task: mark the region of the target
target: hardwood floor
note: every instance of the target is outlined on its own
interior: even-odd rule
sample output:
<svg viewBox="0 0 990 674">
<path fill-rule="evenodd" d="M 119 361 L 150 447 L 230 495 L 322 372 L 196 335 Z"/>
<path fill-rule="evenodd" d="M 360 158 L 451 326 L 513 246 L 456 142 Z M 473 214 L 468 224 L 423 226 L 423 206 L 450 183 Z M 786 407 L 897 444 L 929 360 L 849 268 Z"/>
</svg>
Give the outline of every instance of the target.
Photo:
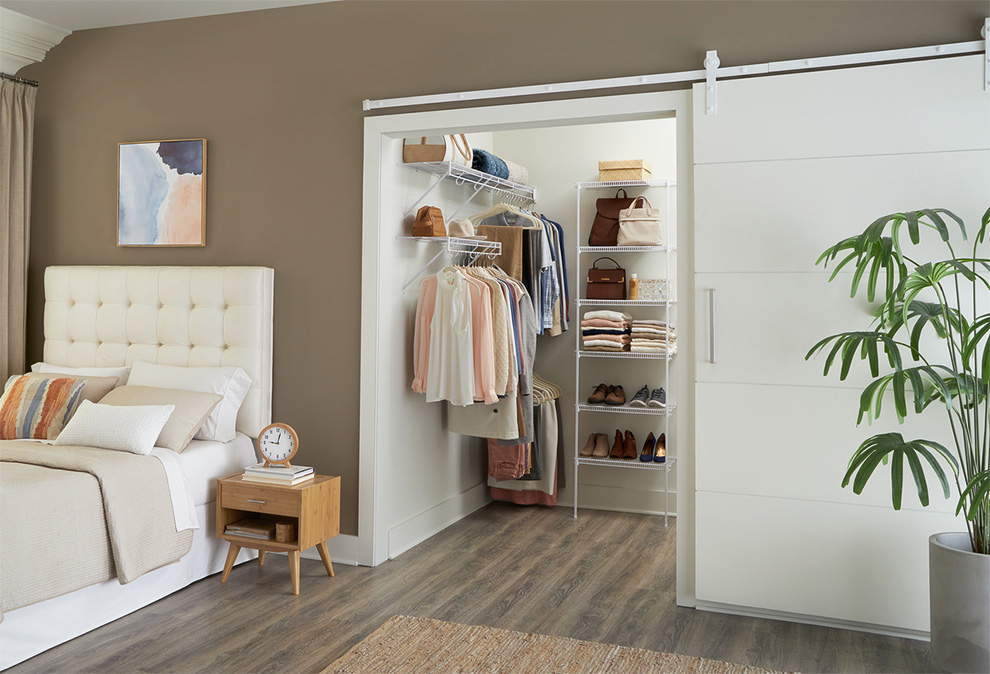
<svg viewBox="0 0 990 674">
<path fill-rule="evenodd" d="M 674 599 L 675 524 L 665 530 L 661 517 L 583 510 L 576 521 L 565 508 L 527 508 L 494 502 L 403 555 L 376 568 L 337 566 L 335 578 L 328 578 L 321 561 L 301 560 L 301 596 L 292 596 L 287 557 L 269 554 L 263 568 L 252 562 L 235 567 L 225 585 L 214 575 L 150 606 L 20 664 L 8 672 L 318 672 L 393 615 L 402 614 L 708 657 L 784 671 L 821 672 L 935 672 L 926 643 L 856 632 L 677 608 Z"/>
</svg>

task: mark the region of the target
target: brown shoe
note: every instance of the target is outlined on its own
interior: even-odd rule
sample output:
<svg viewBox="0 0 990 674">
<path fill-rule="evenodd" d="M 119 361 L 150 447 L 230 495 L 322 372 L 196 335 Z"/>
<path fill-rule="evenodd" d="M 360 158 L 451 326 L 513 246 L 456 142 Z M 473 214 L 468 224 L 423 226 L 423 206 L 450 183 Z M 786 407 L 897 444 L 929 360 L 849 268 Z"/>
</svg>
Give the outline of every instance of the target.
<svg viewBox="0 0 990 674">
<path fill-rule="evenodd" d="M 610 453 L 608 458 L 618 459 L 622 458 L 623 452 L 623 441 L 622 432 L 617 429 L 615 433 L 615 439 Z"/>
<path fill-rule="evenodd" d="M 626 401 L 624 390 L 622 386 L 617 385 L 615 386 L 610 386 L 609 391 L 604 401 L 605 404 L 619 406 L 624 405 Z"/>
<path fill-rule="evenodd" d="M 592 455 L 595 458 L 607 458 L 609 454 L 609 448 L 607 435 L 603 433 L 599 434 L 596 434 L 596 443 Z"/>
<path fill-rule="evenodd" d="M 628 430 L 625 433 L 625 437 L 623 445 L 622 459 L 636 459 L 638 456 L 638 452 L 634 435 Z"/>
<path fill-rule="evenodd" d="M 588 404 L 602 404 L 606 399 L 609 393 L 609 387 L 605 384 L 601 382 L 596 388 L 592 395 L 587 400 Z"/>
</svg>

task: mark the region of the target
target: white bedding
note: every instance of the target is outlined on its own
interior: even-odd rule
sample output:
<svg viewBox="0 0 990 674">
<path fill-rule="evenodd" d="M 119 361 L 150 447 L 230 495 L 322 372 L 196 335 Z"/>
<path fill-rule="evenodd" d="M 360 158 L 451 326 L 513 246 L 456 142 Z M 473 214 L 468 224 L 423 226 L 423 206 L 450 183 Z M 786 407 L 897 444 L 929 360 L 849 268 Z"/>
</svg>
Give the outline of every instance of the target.
<svg viewBox="0 0 990 674">
<path fill-rule="evenodd" d="M 195 440 L 180 454 L 176 455 L 190 486 L 192 502 L 197 506 L 214 501 L 216 493 L 216 480 L 220 478 L 230 476 L 243 471 L 245 467 L 258 462 L 251 438 L 238 431 L 234 440 L 224 443 L 213 441 Z"/>
<path fill-rule="evenodd" d="M 192 549 L 179 561 L 147 573 L 128 585 L 122 585 L 115 579 L 89 586 L 70 593 L 5 613 L 0 626 L 0 670 L 5 668 L 136 610 L 222 568 L 227 548 L 226 542 L 216 539 L 214 523 L 216 480 L 242 471 L 245 466 L 257 462 L 252 440 L 239 432 L 232 442 L 195 441 L 181 454 L 157 448 L 152 453 L 164 464 L 178 524 L 181 518 L 195 530 Z M 255 551 L 242 549 L 237 558 L 236 564 L 257 557 Z"/>
</svg>

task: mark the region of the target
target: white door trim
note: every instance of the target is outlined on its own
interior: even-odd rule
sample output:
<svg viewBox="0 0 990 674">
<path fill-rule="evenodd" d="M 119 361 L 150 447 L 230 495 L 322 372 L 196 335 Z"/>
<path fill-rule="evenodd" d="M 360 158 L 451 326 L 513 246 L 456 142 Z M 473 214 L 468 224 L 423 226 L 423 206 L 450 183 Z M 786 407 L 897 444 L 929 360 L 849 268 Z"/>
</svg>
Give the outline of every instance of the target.
<svg viewBox="0 0 990 674">
<path fill-rule="evenodd" d="M 381 173 L 383 161 L 392 160 L 384 139 L 458 132 L 464 133 L 622 121 L 677 116 L 678 221 L 689 242 L 692 228 L 693 180 L 692 100 L 690 91 L 677 91 L 494 106 L 376 116 L 365 119 L 362 242 L 362 282 L 359 495 L 359 564 L 375 566 L 388 558 L 388 523 L 385 518 L 387 462 L 381 461 L 377 430 L 390 422 L 381 411 L 379 392 L 407 383 L 395 380 L 396 373 L 381 371 L 377 357 L 382 341 L 389 336 L 387 317 L 379 314 L 379 295 L 399 289 L 381 287 L 382 271 L 389 261 L 381 259 L 381 242 L 392 230 L 392 224 L 379 222 L 383 192 Z M 694 605 L 694 520 L 693 447 L 685 443 L 679 448 L 677 506 L 678 604 Z M 686 375 L 688 386 L 693 386 L 694 372 Z M 693 420 L 685 417 L 690 437 Z M 685 391 L 681 399 L 691 399 L 693 392 Z M 681 317 L 689 334 L 689 317 Z"/>
</svg>

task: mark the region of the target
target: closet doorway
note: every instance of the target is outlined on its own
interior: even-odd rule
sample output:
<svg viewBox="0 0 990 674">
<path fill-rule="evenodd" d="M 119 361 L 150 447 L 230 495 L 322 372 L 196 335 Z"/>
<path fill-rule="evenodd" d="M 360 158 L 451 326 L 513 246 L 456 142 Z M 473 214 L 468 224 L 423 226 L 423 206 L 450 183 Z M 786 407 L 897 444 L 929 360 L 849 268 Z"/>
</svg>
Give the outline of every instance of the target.
<svg viewBox="0 0 990 674">
<path fill-rule="evenodd" d="M 653 178 L 676 181 L 676 192 L 643 190 L 653 203 L 667 202 L 669 223 L 676 223 L 677 263 L 671 268 L 678 298 L 676 326 L 683 336 L 678 355 L 671 361 L 668 388 L 676 383 L 677 413 L 670 419 L 669 432 L 676 433 L 676 470 L 670 473 L 670 512 L 677 515 L 677 604 L 694 604 L 693 346 L 692 119 L 690 91 L 679 91 L 376 116 L 365 119 L 362 279 L 362 328 L 359 509 L 359 562 L 375 566 L 433 535 L 489 501 L 484 441 L 446 432 L 446 404 L 429 402 L 409 389 L 412 376 L 412 337 L 420 271 L 432 275 L 451 262 L 447 256 L 431 261 L 437 250 L 408 240 L 411 219 L 405 212 L 436 179 L 402 166 L 402 139 L 463 132 L 474 145 L 529 167 L 537 201 L 533 208 L 562 224 L 570 290 L 570 331 L 555 337 L 539 337 L 535 371 L 562 387 L 560 430 L 565 436 L 563 469 L 568 487 L 558 493 L 557 507 L 570 507 L 574 483 L 575 401 L 584 402 L 591 376 L 607 379 L 608 363 L 592 363 L 575 390 L 575 350 L 582 311 L 574 301 L 583 296 L 585 275 L 597 255 L 576 255 L 575 214 L 577 210 L 585 233 L 595 213 L 595 198 L 613 196 L 613 191 L 577 191 L 574 182 L 597 181 L 597 160 L 648 157 L 654 162 Z M 663 504 L 663 473 L 582 466 L 580 474 L 579 507 L 656 512 Z M 617 414 L 603 420 L 581 420 L 577 434 L 631 427 L 643 443 L 634 415 Z M 452 179 L 438 185 L 423 203 L 461 203 L 468 195 Z M 623 384 L 630 399 L 641 384 L 636 362 L 618 363 L 614 370 L 627 372 Z M 466 207 L 460 215 L 476 213 L 498 197 Z M 633 257 L 630 272 L 650 262 Z"/>
</svg>

